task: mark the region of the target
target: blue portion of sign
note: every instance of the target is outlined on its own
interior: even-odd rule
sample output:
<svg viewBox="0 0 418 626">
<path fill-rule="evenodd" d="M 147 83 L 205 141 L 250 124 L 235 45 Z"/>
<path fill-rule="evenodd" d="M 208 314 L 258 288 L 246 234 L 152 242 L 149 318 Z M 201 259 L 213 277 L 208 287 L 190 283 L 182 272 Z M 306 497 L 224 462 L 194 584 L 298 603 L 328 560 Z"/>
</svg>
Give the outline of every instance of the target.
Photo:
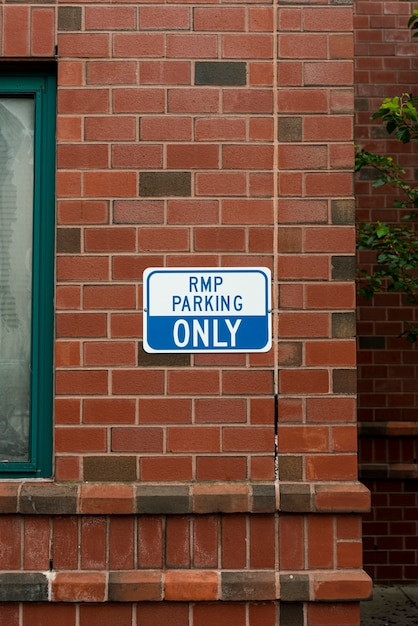
<svg viewBox="0 0 418 626">
<path fill-rule="evenodd" d="M 149 348 L 155 351 L 166 351 L 175 352 L 180 350 L 185 352 L 210 351 L 222 352 L 227 351 L 255 351 L 264 349 L 269 340 L 265 317 L 255 316 L 241 317 L 185 317 L 181 318 L 171 317 L 149 316 L 147 330 Z"/>
<path fill-rule="evenodd" d="M 271 348 L 271 279 L 270 270 L 266 268 L 217 268 L 148 268 L 144 273 L 144 349 L 148 352 L 265 352 Z"/>
</svg>

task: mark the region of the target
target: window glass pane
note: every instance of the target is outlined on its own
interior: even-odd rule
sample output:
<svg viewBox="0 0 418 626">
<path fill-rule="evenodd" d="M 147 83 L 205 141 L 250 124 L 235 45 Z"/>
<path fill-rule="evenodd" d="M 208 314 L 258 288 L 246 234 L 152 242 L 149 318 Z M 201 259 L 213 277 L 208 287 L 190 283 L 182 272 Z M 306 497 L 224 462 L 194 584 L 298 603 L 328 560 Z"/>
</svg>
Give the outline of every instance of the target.
<svg viewBox="0 0 418 626">
<path fill-rule="evenodd" d="M 29 461 L 30 382 L 31 360 L 32 261 L 33 181 L 34 127 L 34 99 L 30 97 L 15 98 L 11 97 L 0 97 L 0 461 Z"/>
</svg>

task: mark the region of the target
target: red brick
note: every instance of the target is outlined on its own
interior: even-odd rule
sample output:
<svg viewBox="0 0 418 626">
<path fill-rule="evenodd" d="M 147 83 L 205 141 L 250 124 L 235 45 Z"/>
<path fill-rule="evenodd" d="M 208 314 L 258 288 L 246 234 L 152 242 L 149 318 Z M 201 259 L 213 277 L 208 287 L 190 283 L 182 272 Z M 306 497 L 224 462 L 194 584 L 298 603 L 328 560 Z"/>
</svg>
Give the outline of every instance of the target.
<svg viewBox="0 0 418 626">
<path fill-rule="evenodd" d="M 337 545 L 337 568 L 361 568 L 362 566 L 363 553 L 362 550 L 362 544 L 359 540 L 358 542 L 339 542 Z"/>
<path fill-rule="evenodd" d="M 329 448 L 329 429 L 326 427 L 299 426 L 294 425 L 279 428 L 279 452 L 284 453 L 326 452 Z"/>
<path fill-rule="evenodd" d="M 274 569 L 275 565 L 276 549 L 276 542 L 275 517 L 272 515 L 255 515 L 250 517 L 250 566 L 254 569 L 264 569 L 269 568 Z"/>
<path fill-rule="evenodd" d="M 55 429 L 55 446 L 56 452 L 105 452 L 107 448 L 106 436 L 106 432 L 104 428 L 84 427 L 76 427 L 60 427 Z M 88 391 L 83 392 L 88 394 Z"/>
<path fill-rule="evenodd" d="M 167 429 L 167 452 L 211 452 L 215 453 L 220 452 L 220 432 L 219 428 L 211 428 L 202 426 L 198 427 L 187 426 L 187 428 L 179 428 L 171 427 Z"/>
<path fill-rule="evenodd" d="M 108 376 L 106 371 L 100 370 L 92 370 L 84 371 L 71 370 L 67 371 L 56 371 L 56 393 L 62 395 L 107 394 L 107 382 Z"/>
<path fill-rule="evenodd" d="M 345 626 L 356 626 L 360 621 L 360 603 L 335 603 L 331 604 L 319 603 L 309 603 L 308 608 L 308 617 L 309 623 L 313 626 L 335 626 L 335 624 L 341 624 Z"/>
<path fill-rule="evenodd" d="M 247 410 L 245 398 L 238 399 L 215 398 L 217 399 L 195 399 L 195 421 L 198 423 L 220 423 L 245 422 L 247 418 Z"/>
<path fill-rule="evenodd" d="M 306 116 L 303 121 L 303 130 L 305 141 L 338 141 L 351 140 L 353 131 L 352 129 L 353 125 L 352 117 L 348 116 L 338 115 L 339 116 L 328 115 L 326 125 L 322 124 L 322 119 L 317 116 Z"/>
<path fill-rule="evenodd" d="M 271 35 L 263 34 L 226 34 L 222 36 L 222 46 L 223 58 L 256 59 L 268 59 L 272 58 L 273 50 L 273 39 Z"/>
<path fill-rule="evenodd" d="M 308 8 L 305 8 L 303 13 L 304 17 L 304 27 L 306 30 L 331 32 L 334 31 L 351 31 L 352 27 L 353 14 L 348 7 L 312 7 Z"/>
<path fill-rule="evenodd" d="M 321 394 L 328 393 L 329 389 L 329 381 L 328 372 L 325 370 L 314 370 L 301 370 L 297 371 L 293 370 L 282 370 L 280 373 L 280 392 L 287 394 L 304 393 Z"/>
<path fill-rule="evenodd" d="M 167 58 L 216 58 L 217 56 L 218 39 L 217 35 L 171 34 L 167 34 Z"/>
<path fill-rule="evenodd" d="M 3 603 L 3 601 L 0 605 L 0 626 L 19 626 L 19 605 L 17 604 Z"/>
<path fill-rule="evenodd" d="M 58 570 L 63 569 L 76 569 L 78 565 L 78 519 L 74 516 L 53 517 L 54 540 L 52 544 L 52 554 L 54 569 Z"/>
<path fill-rule="evenodd" d="M 218 517 L 213 515 L 206 516 L 195 516 L 193 523 L 193 554 L 192 556 L 193 566 L 197 568 L 217 568 L 218 564 L 218 543 L 219 539 L 218 532 Z"/>
<path fill-rule="evenodd" d="M 91 252 L 130 252 L 135 251 L 136 245 L 136 230 L 133 228 L 87 228 L 85 231 L 85 250 Z"/>
<path fill-rule="evenodd" d="M 29 29 L 30 17 L 30 6 L 9 6 L 4 8 L 4 51 L 4 55 L 14 57 L 18 56 L 25 57 L 29 56 L 29 48 L 30 36 Z"/>
<path fill-rule="evenodd" d="M 118 428 L 114 427 L 112 433 L 111 445 L 112 451 L 121 452 L 163 452 L 163 432 L 161 428 L 139 427 L 122 427 Z"/>
<path fill-rule="evenodd" d="M 112 375 L 112 393 L 118 395 L 159 394 L 163 393 L 164 379 L 164 372 L 157 370 L 124 370 L 115 370 Z"/>
<path fill-rule="evenodd" d="M 177 145 L 171 144 L 166 145 L 167 163 L 167 168 L 182 169 L 217 169 L 219 166 L 219 152 L 218 147 L 214 144 L 181 144 Z"/>
<path fill-rule="evenodd" d="M 191 85 L 191 75 L 190 62 L 186 61 L 177 61 L 171 60 L 169 61 L 140 61 L 139 64 L 140 80 L 141 84 L 151 84 L 164 85 L 168 84 L 173 85 Z"/>
<path fill-rule="evenodd" d="M 168 371 L 168 390 L 170 394 L 196 394 L 200 395 L 217 394 L 219 393 L 219 373 L 216 371 L 203 370 L 199 371 L 195 370 L 191 370 L 186 373 L 183 371 Z"/>
<path fill-rule="evenodd" d="M 93 90 L 89 89 L 61 89 L 58 93 L 58 112 L 61 113 L 77 113 L 76 112 L 85 114 L 90 113 L 106 113 L 109 109 L 109 95 L 107 89 L 97 89 Z"/>
<path fill-rule="evenodd" d="M 58 257 L 57 262 L 57 268 L 58 280 L 66 281 L 77 280 L 81 281 L 86 280 L 91 280 L 95 281 L 100 280 L 107 280 L 109 276 L 108 262 L 106 258 L 102 257 L 79 257 L 75 256 L 68 256 Z"/>
<path fill-rule="evenodd" d="M 63 424 L 72 424 L 70 423 L 76 424 L 81 422 L 80 416 L 81 400 L 79 399 L 59 398 L 55 398 L 54 403 L 54 410 L 55 419 L 56 423 Z"/>
<path fill-rule="evenodd" d="M 76 367 L 81 364 L 80 351 L 80 342 L 76 341 L 66 341 L 62 342 L 58 341 L 55 344 L 55 363 L 56 367 Z"/>
<path fill-rule="evenodd" d="M 252 32 L 260 31 L 272 32 L 274 27 L 273 22 L 273 10 L 269 7 L 249 7 L 249 30 Z"/>
<path fill-rule="evenodd" d="M 324 255 L 306 255 L 298 256 L 296 264 L 294 255 L 280 255 L 278 265 L 279 278 L 286 279 L 326 279 L 329 274 L 329 258 Z"/>
<path fill-rule="evenodd" d="M 132 623 L 132 613 L 133 609 L 131 604 L 113 603 L 106 602 L 104 605 L 80 605 L 80 626 L 111 626 L 117 624 L 120 626 L 130 626 Z"/>
<path fill-rule="evenodd" d="M 328 153 L 326 145 L 311 146 L 313 145 L 295 145 L 291 146 L 287 145 L 282 145 L 279 149 L 279 168 L 284 169 L 325 169 L 327 166 L 327 157 Z"/>
<path fill-rule="evenodd" d="M 191 522 L 188 517 L 176 516 L 174 517 L 168 517 L 166 521 L 166 563 L 167 567 L 190 567 L 190 526 Z"/>
<path fill-rule="evenodd" d="M 103 602 L 105 598 L 105 577 L 104 573 L 94 572 L 57 572 L 52 583 L 52 599 L 56 602 Z"/>
<path fill-rule="evenodd" d="M 306 194 L 314 196 L 350 196 L 352 193 L 352 177 L 350 173 L 332 173 L 307 173 L 305 178 L 306 184 Z"/>
<path fill-rule="evenodd" d="M 106 518 L 102 517 L 84 516 L 81 521 L 81 542 L 82 546 L 81 557 L 81 565 L 82 569 L 88 569 L 99 570 L 104 569 L 106 560 L 106 537 L 107 529 Z"/>
<path fill-rule="evenodd" d="M 161 257 L 142 254 L 141 256 L 129 255 L 113 256 L 112 278 L 119 280 L 142 280 L 143 271 L 148 267 L 161 266 L 162 262 Z M 151 234 L 155 235 L 156 230 L 152 229 Z"/>
<path fill-rule="evenodd" d="M 340 366 L 354 366 L 356 363 L 356 347 L 354 339 L 345 341 L 339 340 L 332 341 L 307 341 L 305 348 L 305 358 L 307 366 L 319 365 Z"/>
<path fill-rule="evenodd" d="M 138 623 L 143 623 L 149 626 L 159 626 L 162 624 L 169 624 L 171 622 L 180 626 L 180 624 L 188 625 L 189 613 L 189 604 L 186 602 L 171 602 L 165 601 L 163 602 L 141 602 L 137 604 Z"/>
<path fill-rule="evenodd" d="M 235 626 L 245 626 L 246 622 L 246 607 L 245 603 L 235 602 L 233 603 L 221 602 L 208 604 L 204 603 L 196 603 L 193 607 L 193 622 L 194 626 L 213 626 L 213 624 L 217 624 L 217 626 L 229 626 L 232 624 Z"/>
<path fill-rule="evenodd" d="M 168 224 L 188 225 L 195 224 L 217 224 L 219 221 L 219 209 L 217 200 L 168 200 L 168 211 L 167 220 Z"/>
<path fill-rule="evenodd" d="M 320 516 L 312 515 L 307 517 L 308 525 L 308 566 L 313 569 L 318 568 L 332 568 L 334 561 L 334 521 L 332 516 L 322 515 Z"/>
<path fill-rule="evenodd" d="M 0 565 L 3 570 L 15 570 L 20 569 L 22 562 L 21 549 L 22 551 L 21 540 L 24 532 L 23 527 L 23 520 L 16 516 L 0 516 Z"/>
<path fill-rule="evenodd" d="M 243 451 L 252 452 L 272 452 L 274 447 L 274 434 L 272 428 L 256 427 L 225 427 L 223 430 L 223 451 L 232 451 L 239 452 Z"/>
<path fill-rule="evenodd" d="M 296 33 L 288 34 L 282 33 L 279 42 L 279 53 L 281 58 L 310 59 L 326 59 L 328 55 L 328 41 L 326 35 L 318 34 Z"/>
<path fill-rule="evenodd" d="M 247 461 L 246 457 L 206 456 L 196 458 L 196 480 L 222 481 L 243 480 L 247 479 Z"/>
<path fill-rule="evenodd" d="M 308 422 L 322 422 L 326 423 L 331 422 L 351 422 L 355 421 L 355 398 L 350 398 L 329 397 L 327 398 L 308 398 L 306 408 Z"/>
<path fill-rule="evenodd" d="M 221 7 L 202 8 L 196 7 L 194 11 L 194 30 L 211 31 L 217 32 L 226 30 L 231 31 L 245 31 L 245 12 L 244 7 L 233 8 Z"/>
<path fill-rule="evenodd" d="M 81 195 L 82 173 L 80 172 L 76 172 L 58 171 L 56 178 L 56 186 L 57 196 L 62 197 L 67 197 L 69 198 L 79 196 Z"/>
<path fill-rule="evenodd" d="M 226 199 L 222 201 L 222 224 L 252 224 L 257 225 L 273 223 L 273 205 L 271 200 L 251 199 Z"/>
<path fill-rule="evenodd" d="M 195 87 L 192 89 L 170 89 L 168 93 L 168 111 L 171 113 L 214 113 L 219 112 L 219 94 L 217 90 L 211 90 Z"/>
<path fill-rule="evenodd" d="M 150 251 L 163 251 L 167 250 L 172 251 L 187 251 L 189 248 L 189 232 L 186 228 L 166 227 L 162 230 L 161 228 L 151 228 L 141 229 L 139 233 L 139 250 Z"/>
<path fill-rule="evenodd" d="M 355 287 L 350 283 L 342 284 L 336 283 L 331 284 L 312 284 L 306 285 L 306 305 L 308 308 L 329 309 L 352 309 L 355 305 Z"/>
<path fill-rule="evenodd" d="M 233 140 L 239 140 L 244 141 L 246 138 L 246 123 L 244 119 L 238 118 L 233 118 L 223 117 L 221 118 L 200 118 L 195 121 L 195 137 L 196 141 Z"/>
<path fill-rule="evenodd" d="M 47 56 L 52 57 L 55 49 L 55 19 L 54 10 L 51 8 L 38 8 L 32 7 L 31 19 L 32 23 L 31 27 L 32 31 L 31 36 L 31 51 L 32 55 L 42 57 Z"/>
<path fill-rule="evenodd" d="M 129 197 L 137 195 L 137 176 L 135 172 L 103 171 L 91 172 L 87 171 L 84 175 L 85 192 L 86 196 L 95 197 Z"/>
<path fill-rule="evenodd" d="M 272 391 L 272 383 L 271 372 L 267 371 L 226 371 L 223 375 L 223 390 L 225 394 L 239 394 L 243 393 L 250 394 L 270 394 Z"/>
<path fill-rule="evenodd" d="M 85 26 L 86 30 L 116 30 L 120 29 L 124 30 L 133 29 L 136 27 L 136 12 L 135 7 L 111 7 L 101 5 L 103 6 L 97 7 L 85 6 Z"/>
<path fill-rule="evenodd" d="M 133 337 L 136 338 L 142 334 L 142 315 L 133 313 L 121 314 L 116 313 L 111 315 L 111 338 Z"/>
<path fill-rule="evenodd" d="M 87 64 L 87 84 L 98 85 L 137 84 L 137 66 L 135 61 L 89 61 Z"/>
<path fill-rule="evenodd" d="M 136 302 L 135 287 L 130 285 L 104 285 L 102 286 L 86 286 L 84 289 L 84 305 L 86 309 L 107 309 L 111 308 L 120 309 L 130 309 L 135 308 Z"/>
<path fill-rule="evenodd" d="M 224 250 L 235 251 L 244 251 L 246 242 L 245 231 L 243 228 L 197 228 L 195 231 L 194 247 L 196 251 L 207 251 L 216 250 L 220 251 Z"/>
<path fill-rule="evenodd" d="M 48 624 L 58 623 L 62 626 L 73 626 L 76 622 L 76 605 L 64 604 L 40 603 L 32 603 L 23 603 L 23 626 L 44 626 Z M 12 622 L 5 622 L 3 626 L 12 626 Z M 3 611 L 3 607 L 1 607 L 0 611 Z"/>
<path fill-rule="evenodd" d="M 145 481 L 187 481 L 191 480 L 193 471 L 192 466 L 192 459 L 190 456 L 173 458 L 165 456 L 156 457 L 142 458 L 140 462 L 141 479 Z"/>
<path fill-rule="evenodd" d="M 191 423 L 191 400 L 174 398 L 139 398 L 139 422 L 142 424 L 158 424 L 181 423 Z"/>
<path fill-rule="evenodd" d="M 222 103 L 224 113 L 273 113 L 273 103 L 271 90 L 267 89 L 224 89 Z"/>
<path fill-rule="evenodd" d="M 114 117 L 89 117 L 84 120 L 85 130 L 85 137 L 87 141 L 110 141 L 135 140 L 135 118 L 132 116 L 116 116 Z"/>
<path fill-rule="evenodd" d="M 60 224 L 103 224 L 108 222 L 108 216 L 107 201 L 85 201 L 81 200 L 75 201 L 62 201 L 64 200 L 58 202 L 58 215 Z"/>
<path fill-rule="evenodd" d="M 304 555 L 305 551 L 304 520 L 302 516 L 287 515 L 285 516 L 282 515 L 280 519 L 280 530 L 279 534 L 280 548 L 280 568 L 283 570 L 301 570 L 305 568 Z"/>
<path fill-rule="evenodd" d="M 145 6 L 140 8 L 139 16 L 141 29 L 165 29 L 169 30 L 182 29 L 189 29 L 190 23 L 190 11 L 187 7 L 183 6 L 176 7 L 172 6 Z"/>
<path fill-rule="evenodd" d="M 143 88 L 137 89 L 134 88 L 130 89 L 113 89 L 113 105 L 115 113 L 151 113 L 149 112 L 162 113 L 165 111 L 165 95 L 163 89 L 153 88 Z"/>
<path fill-rule="evenodd" d="M 329 314 L 323 313 L 291 312 L 293 313 L 281 313 L 279 317 L 278 329 L 280 337 L 295 337 L 299 338 L 306 337 L 328 337 L 330 330 L 330 323 Z"/>
<path fill-rule="evenodd" d="M 62 33 L 58 35 L 58 43 L 60 54 L 65 57 L 86 58 L 95 57 L 107 58 L 109 51 L 110 39 L 109 34 L 104 33 L 96 34 L 79 33 L 65 34 Z"/>
<path fill-rule="evenodd" d="M 115 57 L 120 57 L 124 58 L 131 57 L 135 58 L 146 57 L 162 57 L 164 54 L 164 33 L 115 33 L 113 36 L 113 53 Z"/>
<path fill-rule="evenodd" d="M 247 561 L 246 548 L 247 544 L 246 539 L 246 517 L 242 515 L 232 515 L 222 516 L 222 567 L 225 569 L 241 569 L 245 567 Z"/>
<path fill-rule="evenodd" d="M 163 521 L 161 517 L 155 516 L 141 516 L 138 520 L 138 566 L 141 568 L 162 568 L 164 563 L 163 538 Z"/>
<path fill-rule="evenodd" d="M 112 163 L 114 168 L 139 168 L 143 169 L 150 168 L 161 168 L 163 158 L 162 151 L 162 146 L 156 145 L 132 145 L 120 144 L 112 146 Z"/>
<path fill-rule="evenodd" d="M 83 423 L 112 424 L 131 424 L 135 422 L 135 400 L 115 398 L 88 398 L 83 401 Z"/>
<path fill-rule="evenodd" d="M 271 169 L 273 165 L 273 146 L 237 145 L 228 145 L 223 147 L 222 156 L 222 164 L 225 169 Z"/>
<path fill-rule="evenodd" d="M 280 113 L 307 113 L 311 112 L 320 113 L 328 113 L 328 95 L 326 89 L 305 89 L 301 90 L 297 89 L 288 89 L 286 90 L 279 90 L 278 95 L 278 102 Z"/>
<path fill-rule="evenodd" d="M 165 577 L 165 597 L 169 600 L 184 601 L 188 600 L 202 602 L 214 601 L 218 599 L 218 585 L 219 587 L 218 573 L 214 571 L 194 570 L 184 571 L 186 570 L 167 570 Z"/>
<path fill-rule="evenodd" d="M 143 116 L 140 122 L 140 135 L 143 140 L 153 140 L 190 141 L 192 138 L 192 122 L 191 118 L 178 116 L 172 118 L 165 116 L 164 117 L 156 116 L 151 117 Z"/>
<path fill-rule="evenodd" d="M 306 461 L 306 472 L 308 480 L 340 480 L 353 481 L 357 479 L 357 456 L 353 454 L 351 455 L 335 455 L 325 456 L 321 455 L 315 456 L 307 456 Z"/>
<path fill-rule="evenodd" d="M 106 314 L 69 313 L 67 314 L 61 314 L 57 316 L 57 335 L 60 337 L 102 337 L 106 336 Z"/>
</svg>

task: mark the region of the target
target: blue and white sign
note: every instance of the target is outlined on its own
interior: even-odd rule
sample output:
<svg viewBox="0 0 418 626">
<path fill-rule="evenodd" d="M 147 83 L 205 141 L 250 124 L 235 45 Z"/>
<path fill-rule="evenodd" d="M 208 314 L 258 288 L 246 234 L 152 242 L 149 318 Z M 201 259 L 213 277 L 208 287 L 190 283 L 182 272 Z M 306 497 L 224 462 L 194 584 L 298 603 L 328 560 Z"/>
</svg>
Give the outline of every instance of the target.
<svg viewBox="0 0 418 626">
<path fill-rule="evenodd" d="M 143 275 L 144 296 L 144 350 L 151 353 L 160 352 L 168 353 L 183 352 L 267 352 L 271 346 L 271 274 L 269 268 L 147 268 Z"/>
</svg>

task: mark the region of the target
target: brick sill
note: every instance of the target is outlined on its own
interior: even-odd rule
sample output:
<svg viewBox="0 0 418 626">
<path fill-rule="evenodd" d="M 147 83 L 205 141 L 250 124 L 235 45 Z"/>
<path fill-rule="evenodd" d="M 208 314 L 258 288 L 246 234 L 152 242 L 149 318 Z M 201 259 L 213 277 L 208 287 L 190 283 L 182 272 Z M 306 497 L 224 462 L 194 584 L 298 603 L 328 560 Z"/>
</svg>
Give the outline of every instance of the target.
<svg viewBox="0 0 418 626">
<path fill-rule="evenodd" d="M 0 574 L 0 602 L 64 602 L 68 603 L 182 601 L 180 602 L 251 601 L 316 602 L 357 602 L 372 597 L 372 583 L 370 577 L 362 570 L 321 570 L 306 572 L 280 573 L 273 570 L 242 570 L 228 571 L 196 570 L 144 570 L 99 572 L 94 571 L 9 572 Z"/>
<path fill-rule="evenodd" d="M 359 474 L 361 478 L 367 480 L 374 479 L 407 480 L 414 480 L 418 478 L 418 464 L 386 463 L 371 463 L 369 464 L 361 464 L 359 467 Z"/>
<path fill-rule="evenodd" d="M 82 484 L 26 481 L 0 482 L 0 514 L 18 514 L 64 515 L 68 514 L 121 515 L 131 514 L 146 515 L 175 515 L 221 513 L 264 513 L 287 512 L 297 513 L 348 512 L 362 513 L 370 510 L 370 492 L 360 482 L 276 483 L 197 483 L 189 485 L 179 484 L 86 483 Z"/>
</svg>

